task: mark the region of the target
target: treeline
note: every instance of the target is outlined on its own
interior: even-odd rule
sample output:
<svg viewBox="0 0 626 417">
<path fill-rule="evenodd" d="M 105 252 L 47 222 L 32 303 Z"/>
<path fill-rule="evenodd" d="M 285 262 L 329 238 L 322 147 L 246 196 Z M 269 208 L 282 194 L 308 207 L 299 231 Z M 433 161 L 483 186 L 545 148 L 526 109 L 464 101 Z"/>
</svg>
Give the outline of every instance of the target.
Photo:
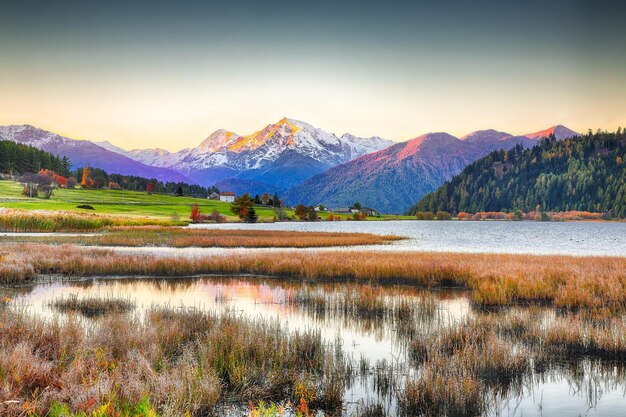
<svg viewBox="0 0 626 417">
<path fill-rule="evenodd" d="M 496 151 L 466 167 L 461 173 L 432 193 L 425 195 L 408 213 L 445 211 L 451 213 L 508 212 L 519 211 L 527 213 L 536 211 L 563 212 L 575 211 L 601 213 L 608 213 L 621 219 L 626 216 L 626 133 L 620 128 L 614 133 L 598 132 L 559 141 L 552 137 L 542 139 L 537 146 L 526 150 L 519 145 L 508 151 Z"/>
<path fill-rule="evenodd" d="M 51 170 L 66 177 L 70 175 L 70 160 L 66 157 L 59 157 L 52 154 L 33 147 L 10 141 L 0 141 L 0 173 L 12 175 L 20 175 L 28 173 L 36 173 L 43 169 Z"/>
<path fill-rule="evenodd" d="M 154 179 L 149 179 L 142 177 L 117 174 L 110 174 L 100 168 L 84 167 L 76 169 L 72 174 L 82 187 L 100 189 L 100 188 L 121 189 L 132 191 L 148 191 L 156 193 L 190 196 L 205 198 L 213 192 L 220 193 L 216 187 L 205 187 L 198 185 L 181 182 L 164 182 Z M 84 170 L 88 170 L 86 174 Z"/>
<path fill-rule="evenodd" d="M 85 188 L 108 188 L 169 194 L 199 197 L 204 198 L 214 192 L 220 193 L 216 187 L 208 187 L 180 182 L 164 182 L 154 179 L 116 174 L 109 174 L 104 170 L 96 168 L 79 168 L 71 171 L 71 161 L 66 156 L 60 157 L 27 145 L 3 140 L 0 144 L 0 174 L 6 174 L 13 178 L 18 178 L 25 182 L 42 182 L 44 177 L 50 177 L 56 186 L 65 187 L 72 187 L 77 184 Z M 43 175 L 40 179 L 26 174 Z M 29 195 L 33 194 L 35 190 L 29 188 Z"/>
</svg>

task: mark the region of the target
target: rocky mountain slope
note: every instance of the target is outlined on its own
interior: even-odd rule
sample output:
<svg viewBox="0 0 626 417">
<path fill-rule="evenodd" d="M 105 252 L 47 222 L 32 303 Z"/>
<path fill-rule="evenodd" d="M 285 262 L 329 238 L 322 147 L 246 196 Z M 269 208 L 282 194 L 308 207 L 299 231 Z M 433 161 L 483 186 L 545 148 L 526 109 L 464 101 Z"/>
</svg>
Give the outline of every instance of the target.
<svg viewBox="0 0 626 417">
<path fill-rule="evenodd" d="M 124 155 L 146 164 L 173 169 L 204 185 L 211 185 L 227 179 L 232 185 L 238 179 L 244 180 L 241 184 L 261 183 L 269 185 L 276 189 L 285 189 L 298 184 L 304 180 L 331 167 L 348 161 L 365 154 L 385 148 L 394 142 L 377 137 L 361 138 L 348 134 L 338 137 L 304 122 L 291 119 L 285 118 L 245 137 L 223 129 L 213 133 L 196 147 L 171 153 L 160 149 L 153 149 L 122 151 Z"/>
</svg>

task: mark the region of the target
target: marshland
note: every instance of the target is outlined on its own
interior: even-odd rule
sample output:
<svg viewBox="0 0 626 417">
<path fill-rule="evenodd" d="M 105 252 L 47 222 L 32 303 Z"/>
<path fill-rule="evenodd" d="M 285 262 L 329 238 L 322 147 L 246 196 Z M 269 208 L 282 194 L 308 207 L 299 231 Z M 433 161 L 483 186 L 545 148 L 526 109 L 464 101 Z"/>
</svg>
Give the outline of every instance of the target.
<svg viewBox="0 0 626 417">
<path fill-rule="evenodd" d="M 618 415 L 626 404 L 626 257 L 419 252 L 401 249 L 406 240 L 393 233 L 353 234 L 277 230 L 191 229 L 140 226 L 134 228 L 110 227 L 91 235 L 4 236 L 0 254 L 0 414 L 11 416 L 308 416 L 559 416 L 565 413 L 604 416 Z M 180 256 L 176 248 L 216 248 L 193 256 Z M 160 247 L 164 252 L 132 252 L 148 244 Z M 394 251 L 371 250 L 398 245 Z"/>
<path fill-rule="evenodd" d="M 465 291 L 446 289 L 433 291 L 407 286 L 354 283 L 310 283 L 272 278 L 215 276 L 177 279 L 133 278 L 45 279 L 10 290 L 0 313 L 3 325 L 0 329 L 3 415 L 22 415 L 25 409 L 33 415 L 44 415 L 51 410 L 68 410 L 77 415 L 96 415 L 97 410 L 107 410 L 115 415 L 130 415 L 141 406 L 159 415 L 253 415 L 264 408 L 282 408 L 286 415 L 303 415 L 303 409 L 329 416 L 398 415 L 530 415 L 542 408 L 544 415 L 559 415 L 560 404 L 567 402 L 570 408 L 593 415 L 611 415 L 622 406 L 626 375 L 622 362 L 626 355 L 626 326 L 620 316 L 596 318 L 577 312 L 560 311 L 544 306 L 515 306 L 504 309 L 489 309 L 476 305 Z"/>
</svg>

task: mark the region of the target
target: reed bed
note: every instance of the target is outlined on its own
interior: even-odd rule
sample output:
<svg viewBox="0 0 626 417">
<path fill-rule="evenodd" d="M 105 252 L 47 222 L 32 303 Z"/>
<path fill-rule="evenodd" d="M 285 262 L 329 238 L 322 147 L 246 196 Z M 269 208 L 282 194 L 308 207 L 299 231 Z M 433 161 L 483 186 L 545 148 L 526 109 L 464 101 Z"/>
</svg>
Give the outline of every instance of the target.
<svg viewBox="0 0 626 417">
<path fill-rule="evenodd" d="M 164 226 L 181 225 L 186 223 L 144 218 L 122 217 L 97 214 L 55 210 L 28 210 L 0 208 L 0 232 L 87 232 L 115 226 L 135 226 L 158 225 Z"/>
<path fill-rule="evenodd" d="M 129 416 L 133 415 L 194 416 L 216 415 L 216 404 L 227 401 L 246 404 L 248 400 L 291 399 L 297 403 L 296 388 L 305 382 L 312 388 L 310 407 L 327 411 L 341 402 L 346 374 L 341 350 L 324 344 L 318 331 L 286 333 L 277 322 L 244 319 L 231 314 L 220 316 L 205 312 L 153 309 L 143 319 L 137 316 L 105 315 L 89 326 L 76 319 L 46 321 L 6 309 L 0 312 L 0 412 L 3 416 L 44 415 L 70 415 Z M 146 413 L 132 412 L 142 408 Z"/>
<path fill-rule="evenodd" d="M 345 284 L 328 288 L 328 287 L 313 286 L 305 284 L 296 289 L 287 290 L 284 301 L 286 305 L 297 307 L 321 318 L 330 317 L 340 317 L 344 320 L 358 320 L 370 322 L 386 322 L 405 327 L 403 323 L 408 322 L 412 325 L 432 321 L 438 311 L 435 299 L 430 293 L 403 295 L 401 288 L 395 288 L 392 293 L 382 286 L 366 284 Z"/>
<path fill-rule="evenodd" d="M 308 232 L 249 230 L 193 229 L 173 227 L 145 226 L 136 226 L 132 227 L 114 227 L 102 234 L 91 236 L 79 236 L 11 237 L 11 240 L 19 242 L 30 241 L 53 244 L 65 244 L 69 243 L 83 245 L 140 247 L 152 246 L 163 247 L 245 247 L 266 248 L 273 247 L 280 248 L 291 247 L 296 248 L 387 244 L 404 238 L 392 235 L 378 235 L 362 233 Z"/>
<path fill-rule="evenodd" d="M 79 313 L 86 317 L 97 317 L 112 313 L 126 313 L 132 311 L 135 307 L 135 303 L 128 299 L 108 297 L 103 298 L 96 296 L 79 298 L 75 293 L 66 298 L 62 297 L 52 302 L 49 306 L 63 313 Z"/>
<path fill-rule="evenodd" d="M 58 274 L 75 276 L 122 275 L 163 276 L 181 276 L 199 274 L 243 274 L 268 275 L 308 281 L 347 281 L 388 285 L 401 284 L 427 288 L 458 287 L 470 290 L 472 301 L 479 306 L 506 306 L 518 304 L 538 304 L 554 306 L 565 311 L 589 310 L 601 317 L 623 313 L 626 309 L 626 258 L 472 254 L 446 253 L 379 253 L 371 252 L 287 253 L 241 254 L 218 256 L 201 259 L 160 257 L 117 254 L 109 250 L 87 249 L 68 245 L 54 246 L 23 244 L 4 246 L 3 260 L 10 266 L 0 268 L 0 282 L 18 282 L 30 279 L 36 274 Z"/>
<path fill-rule="evenodd" d="M 319 409 L 327 416 L 340 416 L 346 390 L 360 377 L 372 381 L 377 401 L 395 399 L 396 408 L 391 412 L 379 404 L 359 407 L 354 416 L 476 416 L 496 411 L 500 400 L 521 393 L 530 379 L 556 368 L 570 373 L 574 380 L 584 375 L 580 368 L 583 361 L 606 361 L 608 379 L 624 373 L 614 364 L 626 358 L 626 324 L 621 317 L 597 318 L 581 312 L 558 312 L 553 308 L 537 307 L 490 310 L 479 309 L 455 324 L 432 319 L 437 303 L 433 296 L 420 296 L 401 287 L 384 287 L 368 284 L 328 284 L 314 286 L 305 282 L 299 290 L 292 281 L 286 283 L 285 303 L 303 308 L 312 315 L 325 315 L 356 320 L 404 320 L 406 328 L 398 328 L 398 336 L 405 344 L 393 361 L 379 360 L 372 366 L 366 357 L 357 362 L 343 352 L 341 340 L 324 341 L 319 330 L 289 331 L 274 320 L 249 319 L 228 309 L 221 313 L 152 307 L 144 314 L 121 314 L 113 307 L 89 321 L 72 314 L 46 321 L 11 308 L 0 308 L 0 415 L 15 416 L 26 411 L 32 415 L 92 415 L 104 408 L 107 416 L 136 415 L 131 412 L 139 408 L 163 416 L 199 416 L 222 415 L 222 404 L 250 404 L 251 415 L 276 416 L 277 411 L 305 410 L 312 416 Z M 398 317 L 403 301 L 411 307 L 409 318 Z"/>
</svg>

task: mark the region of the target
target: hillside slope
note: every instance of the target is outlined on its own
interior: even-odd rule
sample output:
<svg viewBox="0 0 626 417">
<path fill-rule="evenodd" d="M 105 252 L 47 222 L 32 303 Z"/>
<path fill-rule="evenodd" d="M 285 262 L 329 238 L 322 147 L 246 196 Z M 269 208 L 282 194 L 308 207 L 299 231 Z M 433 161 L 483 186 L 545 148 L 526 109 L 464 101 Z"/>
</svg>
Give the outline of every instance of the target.
<svg viewBox="0 0 626 417">
<path fill-rule="evenodd" d="M 100 168 L 110 173 L 138 176 L 151 179 L 152 178 L 162 181 L 182 182 L 191 183 L 189 179 L 180 173 L 170 169 L 149 166 L 85 140 L 75 140 L 28 125 L 11 125 L 7 126 L 0 126 L 0 140 L 7 140 L 31 146 L 58 156 L 65 156 L 69 158 L 74 169 L 88 164 L 94 167 Z"/>
<path fill-rule="evenodd" d="M 579 210 L 583 211 L 602 212 L 613 210 L 615 215 L 622 218 L 626 215 L 626 137 L 622 131 L 615 133 L 591 133 L 560 141 L 553 137 L 541 140 L 538 146 L 525 150 L 519 146 L 507 151 L 494 152 L 466 167 L 461 173 L 432 193 L 425 196 L 410 211 L 421 211 L 475 212 L 484 211 L 518 210 L 527 211 L 534 210 L 538 204 L 542 210 L 553 211 Z"/>
<path fill-rule="evenodd" d="M 384 213 L 398 213 L 406 210 L 416 195 L 422 195 L 433 190 L 445 180 L 450 178 L 469 163 L 481 155 L 480 147 L 456 138 L 446 133 L 432 133 L 421 136 L 410 141 L 396 144 L 386 149 L 363 156 L 349 162 L 330 169 L 322 174 L 308 180 L 288 193 L 287 198 L 288 202 L 301 202 L 305 204 L 313 204 L 322 203 L 331 207 L 345 206 L 357 201 L 366 206 L 373 207 Z"/>
<path fill-rule="evenodd" d="M 537 145 L 537 139 L 528 135 L 518 136 L 490 129 L 473 132 L 459 139 L 446 133 L 430 133 L 406 142 L 393 145 L 386 149 L 360 157 L 311 178 L 288 192 L 287 199 L 290 203 L 321 204 L 332 207 L 347 206 L 356 201 L 385 213 L 403 213 L 422 196 L 432 191 L 461 171 L 465 166 L 492 151 L 502 149 L 510 149 L 518 144 L 527 148 Z M 551 131 L 558 128 L 559 134 L 566 135 L 573 131 L 559 125 L 544 131 Z"/>
</svg>

